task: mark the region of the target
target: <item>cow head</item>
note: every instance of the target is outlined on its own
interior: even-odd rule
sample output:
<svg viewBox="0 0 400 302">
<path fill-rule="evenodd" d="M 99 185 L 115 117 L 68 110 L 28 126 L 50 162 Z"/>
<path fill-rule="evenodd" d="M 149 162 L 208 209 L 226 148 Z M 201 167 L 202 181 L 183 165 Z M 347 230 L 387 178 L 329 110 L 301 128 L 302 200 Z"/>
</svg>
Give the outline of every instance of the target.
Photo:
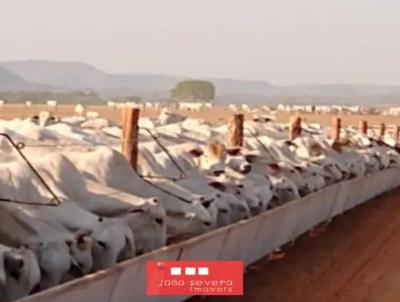
<svg viewBox="0 0 400 302">
<path fill-rule="evenodd" d="M 229 148 L 227 151 L 226 162 L 227 166 L 236 171 L 243 174 L 247 174 L 251 172 L 252 168 L 252 167 L 248 159 L 250 156 L 247 159 L 246 155 L 244 155 L 240 152 L 242 151 L 240 147 L 235 147 L 233 148 Z"/>
<path fill-rule="evenodd" d="M 216 143 L 205 145 L 202 150 L 203 154 L 199 158 L 200 169 L 208 174 L 212 175 L 221 174 L 225 169 L 226 149 L 224 145 Z"/>
<path fill-rule="evenodd" d="M 116 264 L 121 253 L 127 244 L 127 237 L 133 237 L 132 231 L 129 228 L 125 219 L 117 217 L 118 218 L 108 218 L 103 220 L 103 222 L 99 223 L 93 228 L 93 232 L 91 236 L 93 241 L 92 253 L 93 257 L 93 270 L 95 271 L 107 268 Z"/>
<path fill-rule="evenodd" d="M 198 159 L 200 169 L 205 172 L 209 175 L 215 176 L 219 176 L 225 173 L 225 167 L 228 166 L 237 171 L 241 173 L 249 173 L 251 170 L 251 165 L 247 161 L 245 157 L 241 153 L 241 148 L 227 148 L 223 145 L 218 143 L 212 143 L 205 146 L 201 149 L 199 148 L 193 149 L 188 153 L 193 157 L 197 157 Z"/>
<path fill-rule="evenodd" d="M 40 269 L 34 252 L 29 249 L 24 247 L 21 247 L 17 249 L 7 249 L 2 251 L 0 257 L 2 264 L 0 283 L 2 298 L 7 297 L 6 299 L 10 301 L 18 300 L 30 294 L 36 287 L 38 288 L 40 280 Z"/>
<path fill-rule="evenodd" d="M 43 111 L 38 114 L 40 115 L 35 115 L 31 117 L 31 122 L 32 122 L 41 127 L 43 127 L 57 123 L 59 120 L 59 119 L 53 116 L 52 113 L 51 113 L 47 111 Z"/>
<path fill-rule="evenodd" d="M 210 230 L 214 227 L 216 222 L 210 213 L 209 210 L 204 207 L 199 199 L 194 201 L 193 201 L 189 207 L 181 208 L 183 207 L 167 210 L 167 227 L 169 238 L 180 237 L 183 235 L 193 236 L 194 235 L 198 235 Z"/>
<path fill-rule="evenodd" d="M 6 251 L 4 254 L 4 267 L 6 274 L 7 275 L 12 278 L 18 281 L 19 281 L 23 272 L 24 261 L 23 257 L 14 251 L 10 250 L 11 251 Z"/>
<path fill-rule="evenodd" d="M 17 262 L 17 270 L 12 273 L 6 269 L 7 281 L 8 286 L 7 287 L 8 294 L 7 295 L 10 300 L 16 300 L 28 295 L 36 288 L 38 288 L 40 282 L 41 274 L 39 266 L 38 261 L 34 252 L 28 248 L 23 246 L 19 248 L 10 250 L 14 257 L 19 256 L 17 257 L 23 260 L 23 264 L 18 271 L 19 264 Z M 5 263 L 6 267 L 8 265 Z"/>
<path fill-rule="evenodd" d="M 275 200 L 278 204 L 282 204 L 296 199 L 300 198 L 300 195 L 296 186 L 292 180 L 285 178 L 280 178 L 274 182 L 274 190 Z"/>
<path fill-rule="evenodd" d="M 136 207 L 130 210 L 123 217 L 131 230 L 134 232 L 134 241 L 137 255 L 159 248 L 166 244 L 167 237 L 166 212 L 163 206 L 158 201 L 157 199 L 149 198 L 146 203 L 138 207 Z M 125 245 L 124 251 L 128 251 L 128 245 Z M 157 201 L 155 204 L 154 201 Z"/>
<path fill-rule="evenodd" d="M 93 266 L 92 249 L 93 242 L 91 236 L 90 238 L 90 233 L 84 232 L 77 232 L 74 238 L 66 240 L 66 243 L 69 249 L 70 253 L 72 257 L 72 262 L 71 273 L 73 277 L 78 277 L 88 273 L 91 271 Z"/>
<path fill-rule="evenodd" d="M 40 242 L 31 244 L 29 248 L 35 251 L 36 256 L 40 267 L 41 274 L 40 285 L 39 285 L 41 289 L 46 289 L 53 286 L 60 284 L 68 275 L 72 266 L 74 265 L 74 261 L 72 256 L 67 242 L 59 241 L 44 241 Z"/>
</svg>

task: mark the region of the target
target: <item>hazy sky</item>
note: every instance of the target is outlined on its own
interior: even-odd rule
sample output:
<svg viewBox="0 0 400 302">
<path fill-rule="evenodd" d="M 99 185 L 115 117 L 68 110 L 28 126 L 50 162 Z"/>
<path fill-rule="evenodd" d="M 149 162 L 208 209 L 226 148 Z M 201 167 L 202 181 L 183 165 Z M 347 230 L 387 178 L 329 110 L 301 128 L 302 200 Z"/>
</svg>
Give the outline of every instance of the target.
<svg viewBox="0 0 400 302">
<path fill-rule="evenodd" d="M 0 20 L 0 60 L 38 59 L 84 61 L 110 72 L 159 73 L 193 76 L 207 76 L 265 80 L 278 84 L 288 84 L 310 82 L 326 83 L 339 82 L 360 82 L 400 84 L 400 0 L 164 0 L 0 0 L 1 13 Z"/>
</svg>

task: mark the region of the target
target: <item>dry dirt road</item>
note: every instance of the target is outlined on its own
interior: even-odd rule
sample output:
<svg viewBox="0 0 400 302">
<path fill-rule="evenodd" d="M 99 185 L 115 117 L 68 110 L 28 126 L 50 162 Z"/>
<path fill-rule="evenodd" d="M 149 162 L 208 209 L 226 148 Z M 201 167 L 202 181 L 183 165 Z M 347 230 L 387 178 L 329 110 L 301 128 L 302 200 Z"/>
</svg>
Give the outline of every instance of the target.
<svg viewBox="0 0 400 302">
<path fill-rule="evenodd" d="M 294 247 L 287 250 L 288 254 L 285 259 L 273 262 L 264 259 L 250 267 L 249 272 L 245 276 L 245 295 L 241 297 L 209 297 L 202 299 L 195 297 L 189 302 L 234 302 L 238 301 L 253 302 L 326 302 L 400 302 L 400 188 L 392 192 L 387 193 L 335 219 L 325 232 L 315 239 L 305 236 L 299 239 Z"/>
</svg>

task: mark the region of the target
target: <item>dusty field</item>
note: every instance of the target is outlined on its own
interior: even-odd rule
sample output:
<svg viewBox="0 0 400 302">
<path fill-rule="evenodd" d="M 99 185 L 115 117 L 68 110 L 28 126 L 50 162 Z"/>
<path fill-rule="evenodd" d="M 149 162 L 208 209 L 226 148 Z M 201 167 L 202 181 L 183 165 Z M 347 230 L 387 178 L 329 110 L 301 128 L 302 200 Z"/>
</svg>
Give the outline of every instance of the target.
<svg viewBox="0 0 400 302">
<path fill-rule="evenodd" d="M 295 246 L 287 250 L 287 257 L 281 261 L 270 262 L 266 259 L 261 260 L 250 268 L 249 272 L 245 277 L 245 295 L 241 297 L 227 297 L 193 298 L 189 302 L 236 302 L 240 301 L 251 302 L 359 302 L 400 302 L 400 189 L 397 189 L 359 207 L 334 220 L 327 230 L 317 238 L 310 238 L 306 236 L 298 240 Z"/>
<path fill-rule="evenodd" d="M 26 117 L 31 116 L 45 110 L 50 111 L 57 116 L 68 116 L 73 114 L 74 105 L 61 105 L 56 108 L 52 108 L 45 105 L 35 105 L 31 107 L 26 107 L 23 105 L 5 105 L 0 107 L 0 119 L 9 119 L 17 117 Z M 228 107 L 216 106 L 211 109 L 205 109 L 198 112 L 180 111 L 180 113 L 191 117 L 204 119 L 209 122 L 214 123 L 226 123 L 228 119 L 233 113 L 226 108 Z M 400 118 L 396 117 L 392 117 L 372 115 L 367 116 L 363 115 L 341 115 L 343 125 L 358 125 L 359 121 L 363 119 L 367 120 L 370 125 L 379 125 L 379 123 L 384 122 L 388 125 L 400 125 Z M 88 106 L 86 110 L 91 110 L 99 112 L 101 116 L 116 122 L 120 122 L 121 116 L 120 110 L 111 108 L 106 106 Z M 338 115 L 324 114 L 301 114 L 302 118 L 308 122 L 315 122 L 324 125 L 330 125 L 334 117 L 338 117 Z M 141 112 L 142 116 L 153 117 L 157 116 L 159 114 L 159 110 L 151 109 L 145 109 Z M 278 113 L 277 117 L 277 121 L 282 122 L 286 122 L 290 119 L 290 114 Z M 249 113 L 245 113 L 246 118 L 251 118 L 253 114 Z"/>
</svg>

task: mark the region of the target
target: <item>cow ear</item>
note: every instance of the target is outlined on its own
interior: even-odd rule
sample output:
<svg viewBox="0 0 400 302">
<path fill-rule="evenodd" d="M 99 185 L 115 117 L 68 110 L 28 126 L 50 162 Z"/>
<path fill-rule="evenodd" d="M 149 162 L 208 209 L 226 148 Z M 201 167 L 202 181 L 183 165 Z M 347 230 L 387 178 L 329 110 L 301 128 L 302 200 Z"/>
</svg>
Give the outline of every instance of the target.
<svg viewBox="0 0 400 302">
<path fill-rule="evenodd" d="M 80 234 L 76 236 L 77 245 L 78 247 L 81 251 L 85 251 L 87 247 L 89 242 L 91 242 L 88 239 L 87 234 Z"/>
<path fill-rule="evenodd" d="M 71 247 L 73 243 L 73 241 L 71 240 L 66 240 L 65 242 L 68 247 Z"/>
<path fill-rule="evenodd" d="M 239 148 L 228 148 L 226 149 L 227 153 L 228 154 L 232 156 L 236 156 L 240 154 L 241 149 Z"/>
<path fill-rule="evenodd" d="M 85 239 L 86 235 L 84 234 L 78 234 L 80 235 L 76 235 L 76 239 L 78 246 L 79 244 L 83 244 L 85 243 Z"/>
<path fill-rule="evenodd" d="M 303 168 L 299 166 L 295 166 L 294 168 L 299 172 L 304 172 L 304 169 Z"/>
<path fill-rule="evenodd" d="M 281 169 L 279 165 L 280 164 L 274 163 L 270 163 L 272 164 L 267 164 L 268 167 L 275 171 L 279 171 Z"/>
<path fill-rule="evenodd" d="M 245 160 L 250 163 L 251 163 L 256 160 L 258 156 L 253 154 L 249 154 L 245 155 Z"/>
<path fill-rule="evenodd" d="M 286 140 L 285 143 L 287 146 L 291 146 L 297 148 L 298 148 L 298 145 L 294 143 L 294 142 L 290 140 Z"/>
<path fill-rule="evenodd" d="M 11 252 L 5 252 L 4 255 L 4 265 L 5 269 L 11 276 L 15 277 L 15 279 L 19 280 L 20 274 L 20 270 L 23 268 L 24 264 L 24 259 L 21 257 L 16 255 Z"/>
<path fill-rule="evenodd" d="M 202 205 L 206 208 L 208 209 L 212 202 L 212 200 L 208 200 L 203 202 L 202 201 Z"/>
<path fill-rule="evenodd" d="M 208 185 L 218 190 L 224 191 L 226 188 L 224 184 L 221 182 L 216 181 L 208 183 Z"/>
<path fill-rule="evenodd" d="M 76 236 L 77 243 L 78 245 L 86 243 L 85 242 L 85 236 L 83 235 L 80 235 Z"/>
<path fill-rule="evenodd" d="M 189 153 L 190 154 L 194 157 L 199 157 L 203 155 L 204 153 L 201 149 L 197 148 L 190 150 Z"/>
</svg>

